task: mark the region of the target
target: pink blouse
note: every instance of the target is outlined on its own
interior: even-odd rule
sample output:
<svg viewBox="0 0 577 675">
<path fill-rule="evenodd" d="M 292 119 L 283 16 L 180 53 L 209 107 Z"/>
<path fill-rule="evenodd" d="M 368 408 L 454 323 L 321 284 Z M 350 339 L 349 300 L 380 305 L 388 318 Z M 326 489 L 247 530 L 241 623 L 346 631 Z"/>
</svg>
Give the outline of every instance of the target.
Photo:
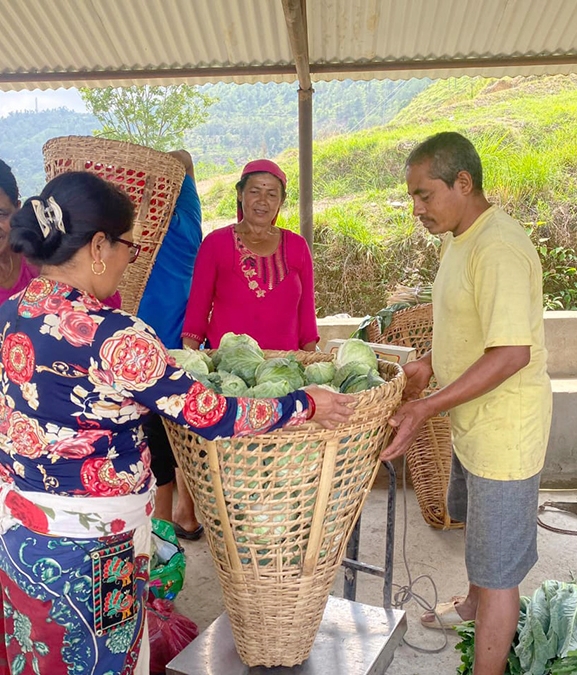
<svg viewBox="0 0 577 675">
<path fill-rule="evenodd" d="M 253 337 L 263 349 L 295 350 L 319 339 L 315 314 L 313 264 L 308 246 L 304 238 L 288 230 L 281 229 L 280 244 L 271 256 L 260 256 L 249 251 L 241 242 L 233 224 L 213 231 L 202 242 L 196 260 L 190 294 L 185 315 L 182 335 L 201 342 L 207 337 L 211 348 L 217 348 L 225 332 L 245 333 Z"/>
<path fill-rule="evenodd" d="M 21 258 L 20 274 L 15 284 L 10 288 L 6 288 L 0 287 L 0 306 L 12 296 L 24 289 L 32 279 L 37 277 L 39 273 L 38 270 L 23 258 Z M 120 309 L 121 305 L 121 298 L 120 294 L 117 290 L 112 296 L 104 300 L 104 304 L 113 309 Z"/>
<path fill-rule="evenodd" d="M 27 286 L 30 281 L 38 275 L 36 268 L 27 263 L 25 259 L 21 257 L 20 273 L 16 283 L 10 288 L 0 287 L 0 305 L 13 295 L 17 293 Z"/>
</svg>

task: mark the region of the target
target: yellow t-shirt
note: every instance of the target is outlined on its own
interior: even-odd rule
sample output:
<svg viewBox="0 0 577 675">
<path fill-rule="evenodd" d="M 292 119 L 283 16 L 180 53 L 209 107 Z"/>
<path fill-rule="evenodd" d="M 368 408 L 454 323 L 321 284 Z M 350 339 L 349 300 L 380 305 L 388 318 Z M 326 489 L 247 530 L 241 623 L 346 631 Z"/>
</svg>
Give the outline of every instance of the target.
<svg viewBox="0 0 577 675">
<path fill-rule="evenodd" d="M 450 411 L 455 452 L 465 468 L 477 476 L 498 480 L 518 480 L 528 478 L 539 472 L 543 466 L 551 419 L 552 395 L 546 368 L 547 354 L 544 345 L 544 338 L 541 265 L 535 249 L 520 224 L 493 205 L 479 217 L 468 230 L 456 237 L 449 232 L 442 243 L 440 268 L 433 286 L 434 331 L 432 353 L 434 373 L 440 386 L 446 386 L 461 375 L 491 347 L 531 345 L 531 359 L 529 364 L 492 391 Z"/>
</svg>

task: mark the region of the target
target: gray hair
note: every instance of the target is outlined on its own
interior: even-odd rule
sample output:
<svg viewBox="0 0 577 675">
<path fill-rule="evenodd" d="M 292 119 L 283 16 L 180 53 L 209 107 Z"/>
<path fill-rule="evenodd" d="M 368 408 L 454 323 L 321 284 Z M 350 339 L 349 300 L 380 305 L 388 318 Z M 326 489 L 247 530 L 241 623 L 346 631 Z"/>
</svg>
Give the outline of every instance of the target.
<svg viewBox="0 0 577 675">
<path fill-rule="evenodd" d="M 481 161 L 479 155 L 471 142 L 459 133 L 453 132 L 442 132 L 428 138 L 413 149 L 405 162 L 405 168 L 430 160 L 430 174 L 431 178 L 442 180 L 449 188 L 453 187 L 458 175 L 462 171 L 468 172 L 472 178 L 473 188 L 481 193 L 483 189 L 483 177 Z"/>
</svg>

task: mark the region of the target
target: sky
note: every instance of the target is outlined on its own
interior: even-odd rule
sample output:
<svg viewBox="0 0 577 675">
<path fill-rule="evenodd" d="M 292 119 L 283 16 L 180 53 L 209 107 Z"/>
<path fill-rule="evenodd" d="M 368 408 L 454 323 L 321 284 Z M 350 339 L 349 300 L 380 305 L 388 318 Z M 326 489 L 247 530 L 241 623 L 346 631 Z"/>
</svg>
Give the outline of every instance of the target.
<svg viewBox="0 0 577 675">
<path fill-rule="evenodd" d="M 86 108 L 77 90 L 60 88 L 56 90 L 49 90 L 45 91 L 39 90 L 28 91 L 24 90 L 16 92 L 0 92 L 0 117 L 6 117 L 9 113 L 17 111 L 36 110 L 44 110 L 62 107 L 65 107 L 78 112 L 86 112 Z"/>
</svg>

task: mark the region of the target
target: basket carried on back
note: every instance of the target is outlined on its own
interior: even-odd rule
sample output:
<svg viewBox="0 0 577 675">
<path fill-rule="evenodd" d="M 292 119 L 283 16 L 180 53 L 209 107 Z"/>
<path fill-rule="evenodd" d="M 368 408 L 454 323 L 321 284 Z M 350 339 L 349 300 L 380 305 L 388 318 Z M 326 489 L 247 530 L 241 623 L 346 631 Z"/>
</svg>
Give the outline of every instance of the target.
<svg viewBox="0 0 577 675">
<path fill-rule="evenodd" d="M 349 422 L 335 430 L 327 430 L 313 423 L 256 436 L 207 441 L 181 426 L 164 420 L 173 450 L 201 516 L 217 570 L 238 653 L 248 666 L 295 666 L 307 658 L 314 642 L 333 581 L 344 555 L 347 541 L 379 468 L 379 454 L 388 440 L 390 428 L 386 422 L 398 407 L 405 381 L 404 373 L 398 364 L 381 361 L 378 367 L 387 384 L 355 395 L 358 403 Z M 289 352 L 304 364 L 333 359 L 333 355 L 307 352 Z"/>
<path fill-rule="evenodd" d="M 454 521 L 450 518 L 446 505 L 446 497 L 450 475 L 452 448 L 450 421 L 448 415 L 438 415 L 428 420 L 406 456 L 412 481 L 421 511 L 426 522 L 434 528 L 447 529 L 462 527 L 462 523 Z M 432 348 L 433 321 L 432 303 L 418 305 L 396 312 L 389 327 L 381 333 L 375 320 L 366 328 L 369 341 L 381 344 L 391 344 L 415 348 L 418 359 Z"/>
<path fill-rule="evenodd" d="M 177 159 L 166 153 L 130 143 L 91 137 L 69 136 L 51 139 L 42 147 L 47 181 L 62 173 L 73 171 L 90 171 L 122 188 L 131 198 L 135 206 L 134 241 L 141 245 L 141 251 L 136 261 L 127 267 L 119 286 L 123 309 L 135 315 L 158 251 L 168 227 L 170 220 L 184 177 L 184 167 Z"/>
</svg>

